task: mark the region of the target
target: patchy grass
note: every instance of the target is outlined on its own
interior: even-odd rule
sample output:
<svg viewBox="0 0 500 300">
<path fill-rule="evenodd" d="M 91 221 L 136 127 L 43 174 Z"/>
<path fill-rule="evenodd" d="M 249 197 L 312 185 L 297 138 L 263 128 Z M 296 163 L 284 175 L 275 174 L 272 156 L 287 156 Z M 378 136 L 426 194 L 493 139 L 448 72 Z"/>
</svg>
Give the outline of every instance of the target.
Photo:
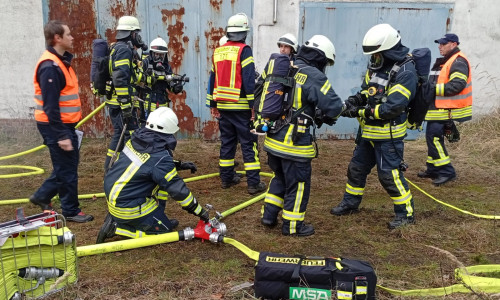
<svg viewBox="0 0 500 300">
<path fill-rule="evenodd" d="M 498 221 L 477 218 L 441 204 L 423 194 L 418 187 L 437 199 L 463 210 L 482 215 L 500 215 L 498 190 L 500 173 L 500 115 L 496 113 L 480 119 L 460 125 L 462 140 L 447 147 L 458 174 L 458 180 L 441 187 L 432 186 L 429 180 L 417 178 L 416 173 L 425 166 L 427 151 L 424 140 L 406 142 L 405 159 L 410 166 L 406 176 L 415 186 L 411 186 L 414 197 L 417 225 L 390 232 L 385 224 L 393 218 L 393 207 L 390 199 L 379 183 L 375 170 L 369 176 L 364 199 L 359 213 L 347 216 L 335 217 L 329 214 L 330 208 L 339 203 L 345 190 L 346 172 L 354 147 L 353 141 L 325 140 L 319 141 L 320 157 L 313 161 L 313 177 L 306 221 L 315 225 L 316 235 L 304 238 L 283 237 L 279 227 L 270 230 L 259 223 L 261 203 L 257 203 L 225 218 L 229 236 L 243 243 L 253 250 L 293 254 L 339 256 L 369 261 L 374 267 L 380 284 L 389 288 L 402 289 L 434 288 L 456 284 L 453 273 L 459 265 L 500 264 L 500 225 Z M 231 288 L 246 282 L 253 282 L 254 262 L 233 246 L 196 241 L 172 243 L 79 259 L 79 280 L 77 284 L 56 295 L 51 299 L 254 299 L 251 287 L 231 293 Z M 46 149 L 22 157 L 0 161 L 1 165 L 16 164 L 37 166 L 47 170 L 43 175 L 0 180 L 0 200 L 26 198 L 38 188 L 50 171 L 50 160 Z M 84 139 L 81 152 L 79 194 L 102 193 L 102 173 L 108 139 Z M 245 182 L 228 190 L 221 190 L 219 179 L 215 178 L 187 183 L 201 204 L 210 203 L 219 211 L 224 211 L 251 198 L 246 192 Z M 177 159 L 194 161 L 198 167 L 198 175 L 217 172 L 220 143 L 189 139 L 180 141 L 175 154 Z M 70 229 L 77 235 L 77 246 L 93 244 L 106 213 L 105 198 L 80 200 L 83 211 L 95 215 L 95 221 L 87 224 L 69 223 Z M 23 129 L 22 134 L 0 133 L 0 156 L 9 155 L 30 149 L 42 143 L 38 135 Z M 181 228 L 196 226 L 197 219 L 181 210 L 177 203 L 170 201 L 167 205 L 167 215 L 179 219 Z M 0 222 L 14 219 L 16 206 L 23 206 L 27 215 L 38 213 L 36 206 L 26 205 L 1 205 Z M 454 294 L 447 297 L 430 297 L 426 299 L 498 299 L 498 296 L 477 294 Z M 395 297 L 379 289 L 378 299 L 420 299 L 420 297 Z M 266 162 L 266 154 L 262 151 L 260 157 L 263 171 L 270 172 Z M 190 171 L 182 171 L 180 176 L 191 177 Z M 11 174 L 13 170 L 0 170 L 1 174 Z M 237 160 L 243 162 L 238 150 Z"/>
</svg>

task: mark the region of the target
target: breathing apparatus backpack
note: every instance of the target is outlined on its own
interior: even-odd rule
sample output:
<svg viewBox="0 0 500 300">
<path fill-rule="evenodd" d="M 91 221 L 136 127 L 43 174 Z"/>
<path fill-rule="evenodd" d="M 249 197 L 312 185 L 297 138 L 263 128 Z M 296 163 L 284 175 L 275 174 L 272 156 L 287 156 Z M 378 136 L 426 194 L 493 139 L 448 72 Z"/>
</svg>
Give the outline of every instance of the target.
<svg viewBox="0 0 500 300">
<path fill-rule="evenodd" d="M 431 57 L 431 52 L 429 48 L 417 48 L 412 51 L 411 55 L 401 63 L 394 65 L 390 72 L 390 77 L 389 81 L 394 78 L 400 67 L 409 62 L 412 62 L 415 66 L 418 77 L 418 82 L 415 96 L 410 102 L 407 108 L 408 127 L 411 129 L 421 129 L 422 124 L 425 119 L 425 116 L 429 108 L 429 106 L 434 99 L 435 95 L 431 84 L 428 80 L 430 71 Z"/>
<path fill-rule="evenodd" d="M 255 130 L 259 133 L 271 132 L 272 133 L 279 131 L 284 126 L 288 124 L 298 115 L 303 111 L 292 113 L 292 109 L 295 80 L 294 76 L 299 69 L 291 63 L 289 56 L 277 53 L 273 53 L 268 61 L 267 70 L 268 73 L 263 83 L 256 88 L 255 95 L 254 109 L 256 116 L 254 124 Z"/>
<path fill-rule="evenodd" d="M 111 84 L 109 83 L 111 80 L 111 76 L 109 71 L 110 53 L 110 48 L 106 40 L 102 39 L 94 39 L 92 46 L 92 52 L 91 75 L 91 82 L 94 94 L 101 96 L 105 96 L 109 99 L 111 99 Z"/>
</svg>

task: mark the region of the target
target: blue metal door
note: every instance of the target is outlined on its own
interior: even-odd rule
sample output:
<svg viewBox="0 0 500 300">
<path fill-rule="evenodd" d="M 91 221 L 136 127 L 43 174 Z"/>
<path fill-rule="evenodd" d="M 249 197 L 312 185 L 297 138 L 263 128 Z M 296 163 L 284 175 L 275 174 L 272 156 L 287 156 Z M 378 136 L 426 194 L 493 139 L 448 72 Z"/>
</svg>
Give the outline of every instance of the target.
<svg viewBox="0 0 500 300">
<path fill-rule="evenodd" d="M 401 32 L 402 43 L 411 49 L 425 47 L 431 48 L 433 59 L 439 56 L 437 45 L 433 42 L 449 30 L 450 19 L 453 11 L 453 4 L 433 3 L 401 3 L 321 2 L 300 2 L 300 21 L 299 40 L 302 45 L 311 35 L 320 34 L 330 37 L 336 48 L 336 59 L 334 67 L 327 68 L 327 75 L 334 89 L 343 100 L 359 91 L 366 69 L 368 57 L 362 54 L 362 40 L 369 28 L 380 23 L 388 23 Z M 340 138 L 347 138 L 355 135 L 358 127 L 358 122 L 354 119 L 341 118 L 333 127 L 320 128 L 319 133 L 322 137 L 333 136 Z M 408 138 L 415 138 L 418 133 L 417 131 L 408 131 Z"/>
</svg>

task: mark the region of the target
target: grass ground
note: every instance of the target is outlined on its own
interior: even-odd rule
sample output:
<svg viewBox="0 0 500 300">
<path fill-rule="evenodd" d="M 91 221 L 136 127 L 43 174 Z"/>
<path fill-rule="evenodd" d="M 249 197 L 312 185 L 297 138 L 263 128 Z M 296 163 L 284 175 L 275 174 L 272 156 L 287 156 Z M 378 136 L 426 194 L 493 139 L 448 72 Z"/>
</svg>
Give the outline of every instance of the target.
<svg viewBox="0 0 500 300">
<path fill-rule="evenodd" d="M 261 203 L 257 203 L 224 219 L 228 229 L 228 236 L 257 251 L 324 256 L 338 256 L 369 261 L 375 268 L 379 284 L 393 289 L 416 289 L 448 286 L 456 283 L 453 272 L 459 265 L 500 264 L 500 225 L 498 220 L 487 220 L 471 216 L 438 203 L 411 186 L 414 197 L 417 225 L 389 232 L 386 223 L 393 218 L 393 208 L 390 199 L 379 183 L 375 171 L 370 175 L 360 213 L 336 218 L 328 213 L 330 208 L 340 202 L 345 188 L 346 172 L 354 147 L 353 141 L 323 140 L 319 143 L 320 157 L 314 160 L 311 194 L 306 220 L 316 227 L 316 235 L 304 238 L 283 237 L 278 229 L 266 229 L 259 223 Z M 254 262 L 233 246 L 225 244 L 220 245 L 192 240 L 88 257 L 79 258 L 79 282 L 51 299 L 254 299 L 252 289 L 248 287 L 232 293 L 231 288 L 246 282 L 252 282 L 254 274 Z M 440 200 L 472 213 L 500 216 L 498 189 L 500 182 L 500 115 L 494 114 L 487 118 L 461 125 L 462 141 L 447 146 L 458 175 L 458 180 L 441 187 L 433 187 L 428 180 L 417 178 L 416 173 L 426 165 L 426 147 L 424 140 L 406 142 L 405 160 L 411 167 L 404 175 L 418 187 Z M 47 172 L 41 175 L 0 180 L 0 200 L 26 198 L 38 188 L 50 171 L 50 160 L 46 149 L 22 157 L 0 161 L 0 165 L 28 165 L 42 167 Z M 102 193 L 102 171 L 108 139 L 85 139 L 81 151 L 79 194 Z M 221 190 L 217 177 L 204 180 L 187 183 L 201 204 L 210 203 L 220 212 L 251 198 L 246 192 L 246 182 L 227 190 Z M 219 143 L 196 140 L 182 140 L 174 154 L 178 159 L 195 161 L 199 175 L 217 172 Z M 80 200 L 84 211 L 95 216 L 95 222 L 83 224 L 68 223 L 70 229 L 76 234 L 78 246 L 93 244 L 106 213 L 105 198 Z M 40 145 L 41 141 L 36 131 L 24 130 L 20 135 L 0 129 L 0 156 L 14 154 Z M 181 210 L 174 201 L 167 203 L 167 214 L 180 220 L 179 228 L 195 227 L 197 219 Z M 30 204 L 17 205 L 2 205 L 0 209 L 0 223 L 15 218 L 15 208 L 23 206 L 27 215 L 38 213 L 38 209 Z M 426 299 L 499 299 L 499 295 L 477 293 L 471 294 L 455 294 L 444 297 L 430 297 Z M 395 297 L 379 289 L 377 293 L 378 299 L 418 299 L 409 297 Z M 269 171 L 266 163 L 266 154 L 262 151 L 260 155 L 263 171 Z M 0 169 L 1 174 L 15 173 L 19 170 Z M 181 171 L 181 176 L 191 177 L 188 171 Z M 239 153 L 236 160 L 242 161 Z"/>
</svg>

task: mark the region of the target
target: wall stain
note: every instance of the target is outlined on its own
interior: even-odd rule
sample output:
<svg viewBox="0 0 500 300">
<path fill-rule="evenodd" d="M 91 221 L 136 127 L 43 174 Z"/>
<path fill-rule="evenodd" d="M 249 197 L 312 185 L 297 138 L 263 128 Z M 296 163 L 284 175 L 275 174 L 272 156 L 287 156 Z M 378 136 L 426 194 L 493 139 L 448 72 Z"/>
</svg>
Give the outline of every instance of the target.
<svg viewBox="0 0 500 300">
<path fill-rule="evenodd" d="M 223 1 L 224 0 L 210 0 L 210 3 L 211 7 L 217 11 L 220 11 L 221 7 L 220 7 Z M 231 0 L 231 3 L 235 2 L 233 1 L 235 0 Z"/>
<path fill-rule="evenodd" d="M 182 21 L 185 11 L 184 7 L 179 7 L 181 8 L 169 10 L 163 9 L 161 10 L 162 20 L 168 34 L 168 38 L 169 62 L 172 68 L 173 72 L 179 74 L 186 50 L 189 45 L 189 40 L 188 36 L 184 35 L 184 24 Z M 190 107 L 186 103 L 186 91 L 181 92 L 183 93 L 177 94 L 169 93 L 169 97 L 172 101 L 172 108 L 178 115 L 180 131 L 189 135 L 199 133 L 200 118 L 195 117 Z M 190 82 L 189 84 L 194 84 L 196 83 Z M 188 73 L 187 77 L 191 77 Z"/>
<path fill-rule="evenodd" d="M 210 21 L 207 27 L 211 29 L 209 31 L 205 31 L 204 34 L 206 39 L 207 51 L 207 68 L 208 66 L 207 75 L 210 71 L 210 70 L 212 63 L 212 55 L 214 51 L 219 45 L 219 41 L 222 36 L 225 35 L 225 29 L 221 27 L 216 28 L 212 26 L 214 25 Z"/>
<path fill-rule="evenodd" d="M 212 140 L 212 141 L 217 139 L 219 134 L 219 130 L 218 121 L 210 120 L 209 121 L 203 122 L 203 127 L 202 132 L 204 141 L 205 140 Z"/>
</svg>

